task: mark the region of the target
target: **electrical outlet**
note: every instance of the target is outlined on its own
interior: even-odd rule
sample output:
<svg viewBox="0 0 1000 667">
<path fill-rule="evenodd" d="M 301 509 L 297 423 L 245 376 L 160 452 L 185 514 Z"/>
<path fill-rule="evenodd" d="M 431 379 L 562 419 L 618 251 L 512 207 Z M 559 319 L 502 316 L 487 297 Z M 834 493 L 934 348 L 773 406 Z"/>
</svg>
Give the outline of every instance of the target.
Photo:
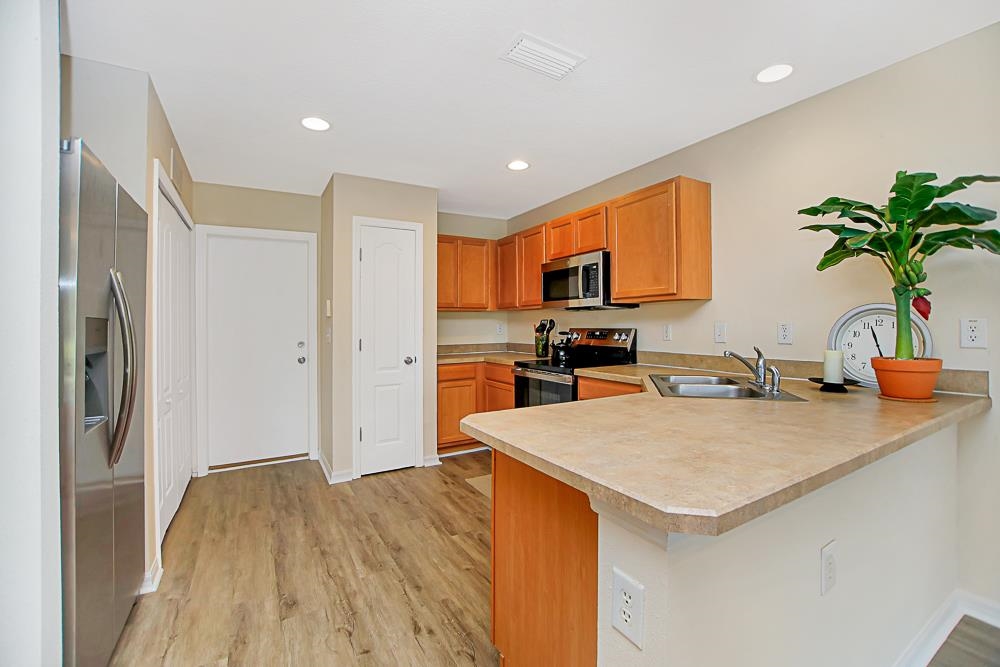
<svg viewBox="0 0 1000 667">
<path fill-rule="evenodd" d="M 779 323 L 777 326 L 777 343 L 781 345 L 793 345 L 793 327 L 791 323 Z"/>
<path fill-rule="evenodd" d="M 821 595 L 826 595 L 835 585 L 837 580 L 836 559 L 835 549 L 836 543 L 834 539 L 821 548 Z"/>
<path fill-rule="evenodd" d="M 960 348 L 985 349 L 988 347 L 988 321 L 983 318 L 961 319 L 960 344 Z"/>
<path fill-rule="evenodd" d="M 634 579 L 617 568 L 613 566 L 613 581 L 612 626 L 639 648 L 642 649 L 642 644 L 644 617 L 644 586 Z"/>
<path fill-rule="evenodd" d="M 714 324 L 714 343 L 727 343 L 727 323 L 723 321 L 716 321 Z"/>
<path fill-rule="evenodd" d="M 496 326 L 496 333 L 499 337 L 500 336 L 504 335 L 505 329 L 505 327 L 503 323 L 497 323 Z"/>
<path fill-rule="evenodd" d="M 669 324 L 665 324 L 663 328 L 663 341 L 672 341 L 672 326 Z"/>
</svg>

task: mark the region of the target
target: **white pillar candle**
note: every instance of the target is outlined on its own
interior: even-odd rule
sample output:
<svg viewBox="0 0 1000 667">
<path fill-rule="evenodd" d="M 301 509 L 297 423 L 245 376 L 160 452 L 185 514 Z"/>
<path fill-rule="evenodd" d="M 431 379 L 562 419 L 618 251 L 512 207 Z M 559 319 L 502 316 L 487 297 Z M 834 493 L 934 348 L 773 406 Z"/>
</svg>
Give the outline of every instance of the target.
<svg viewBox="0 0 1000 667">
<path fill-rule="evenodd" d="M 844 352 L 837 350 L 826 350 L 824 356 L 824 364 L 823 381 L 827 383 L 843 384 L 844 380 L 843 366 L 844 360 Z"/>
</svg>

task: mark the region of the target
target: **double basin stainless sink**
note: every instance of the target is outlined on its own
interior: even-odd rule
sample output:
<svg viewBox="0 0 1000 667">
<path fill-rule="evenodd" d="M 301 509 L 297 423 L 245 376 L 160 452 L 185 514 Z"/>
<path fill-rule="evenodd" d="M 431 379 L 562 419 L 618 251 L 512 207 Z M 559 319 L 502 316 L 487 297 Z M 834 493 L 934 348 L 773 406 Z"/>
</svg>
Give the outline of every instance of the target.
<svg viewBox="0 0 1000 667">
<path fill-rule="evenodd" d="M 687 375 L 650 375 L 651 379 L 663 397 L 686 397 L 755 400 L 784 401 L 794 401 L 801 402 L 805 400 L 783 390 L 778 393 L 767 391 L 757 386 L 728 377 Z"/>
</svg>

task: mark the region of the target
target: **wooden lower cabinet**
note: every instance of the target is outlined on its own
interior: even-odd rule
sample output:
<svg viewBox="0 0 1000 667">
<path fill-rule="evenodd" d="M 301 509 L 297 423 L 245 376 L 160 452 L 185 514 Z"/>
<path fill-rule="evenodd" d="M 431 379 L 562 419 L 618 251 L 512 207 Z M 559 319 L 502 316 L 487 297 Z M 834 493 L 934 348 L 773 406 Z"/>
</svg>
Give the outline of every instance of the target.
<svg viewBox="0 0 1000 667">
<path fill-rule="evenodd" d="M 513 365 L 503 364 L 474 362 L 458 364 L 439 364 L 438 369 L 438 381 L 437 386 L 438 408 L 437 416 L 438 430 L 437 450 L 439 454 L 454 452 L 481 446 L 478 442 L 460 431 L 460 420 L 471 413 L 508 409 L 514 408 Z"/>
<path fill-rule="evenodd" d="M 578 400 L 584 400 L 638 393 L 643 391 L 643 386 L 628 383 L 585 377 L 579 377 L 577 382 Z"/>
<path fill-rule="evenodd" d="M 493 450 L 492 509 L 491 605 L 492 613 L 491 640 L 502 655 L 502 663 L 511 667 L 531 665 L 597 665 L 598 555 L 598 519 L 585 494 L 514 459 Z"/>
</svg>

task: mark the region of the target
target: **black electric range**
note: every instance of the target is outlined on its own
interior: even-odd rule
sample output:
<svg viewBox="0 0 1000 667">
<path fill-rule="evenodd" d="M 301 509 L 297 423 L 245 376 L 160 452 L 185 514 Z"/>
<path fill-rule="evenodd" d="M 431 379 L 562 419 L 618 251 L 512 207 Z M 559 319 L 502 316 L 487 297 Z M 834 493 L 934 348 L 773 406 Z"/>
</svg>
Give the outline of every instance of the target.
<svg viewBox="0 0 1000 667">
<path fill-rule="evenodd" d="M 551 358 L 531 361 L 516 361 L 514 365 L 515 407 L 527 407 L 577 400 L 575 369 L 636 363 L 637 331 L 633 328 L 574 328 L 569 330 L 563 341 L 566 351 Z"/>
</svg>

